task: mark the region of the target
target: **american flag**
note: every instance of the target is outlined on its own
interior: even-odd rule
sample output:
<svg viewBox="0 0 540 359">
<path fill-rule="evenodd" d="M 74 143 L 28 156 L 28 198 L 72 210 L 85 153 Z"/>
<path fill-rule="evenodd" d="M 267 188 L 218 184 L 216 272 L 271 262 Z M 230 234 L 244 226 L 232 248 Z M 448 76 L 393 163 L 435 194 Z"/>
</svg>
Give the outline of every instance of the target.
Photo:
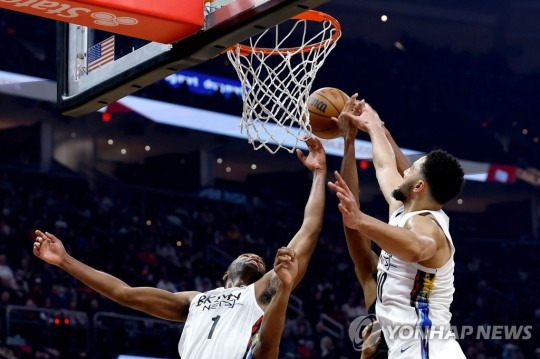
<svg viewBox="0 0 540 359">
<path fill-rule="evenodd" d="M 87 65 L 87 69 L 88 73 L 114 60 L 115 42 L 115 36 L 112 36 L 94 45 L 88 49 Z"/>
</svg>

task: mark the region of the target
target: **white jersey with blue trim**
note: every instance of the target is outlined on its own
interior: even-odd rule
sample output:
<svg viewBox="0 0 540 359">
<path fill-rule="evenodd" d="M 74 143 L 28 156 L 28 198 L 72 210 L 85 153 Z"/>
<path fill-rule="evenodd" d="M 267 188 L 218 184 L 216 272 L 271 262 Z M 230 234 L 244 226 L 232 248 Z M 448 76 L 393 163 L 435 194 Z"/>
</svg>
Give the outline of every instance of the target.
<svg viewBox="0 0 540 359">
<path fill-rule="evenodd" d="M 449 231 L 449 218 L 442 210 L 434 211 L 425 210 L 405 213 L 402 206 L 391 215 L 389 224 L 394 226 L 403 227 L 410 218 L 416 215 L 428 213 L 443 231 L 451 248 L 451 255 L 448 261 L 440 268 L 428 268 L 417 263 L 406 262 L 382 250 L 379 259 L 378 267 L 376 313 L 389 348 L 389 358 L 466 358 L 455 340 L 450 325 L 451 314 L 449 309 L 453 299 L 454 287 L 454 256 L 455 250 Z"/>
<path fill-rule="evenodd" d="M 256 300 L 254 283 L 246 287 L 219 288 L 203 293 L 198 294 L 191 302 L 187 319 L 178 346 L 181 359 L 210 359 L 215 358 L 242 359 L 252 334 L 252 327 L 264 313 Z"/>
</svg>

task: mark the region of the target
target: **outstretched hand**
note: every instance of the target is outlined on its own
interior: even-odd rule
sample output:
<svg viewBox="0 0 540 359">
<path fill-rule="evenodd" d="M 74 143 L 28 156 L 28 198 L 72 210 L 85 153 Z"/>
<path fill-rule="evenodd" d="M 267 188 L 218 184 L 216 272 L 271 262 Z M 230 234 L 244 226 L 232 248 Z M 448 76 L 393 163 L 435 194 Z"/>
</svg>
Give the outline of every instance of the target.
<svg viewBox="0 0 540 359">
<path fill-rule="evenodd" d="M 36 230 L 35 233 L 37 237 L 36 238 L 33 247 L 33 251 L 34 255 L 47 262 L 51 264 L 59 266 L 67 254 L 64 247 L 62 243 L 58 238 L 51 234 L 47 232 L 44 233 L 39 230 Z"/>
<path fill-rule="evenodd" d="M 335 182 L 328 182 L 328 185 L 331 190 L 335 192 L 340 202 L 338 208 L 342 214 L 344 224 L 349 228 L 353 229 L 357 229 L 359 223 L 361 218 L 362 214 L 357 204 L 356 199 L 354 195 L 349 188 L 342 177 L 341 177 L 337 171 L 334 172 L 336 180 Z"/>
<path fill-rule="evenodd" d="M 315 137 L 312 137 L 308 139 L 307 138 L 306 143 L 308 147 L 309 153 L 307 157 L 303 154 L 301 150 L 297 149 L 296 151 L 297 155 L 300 160 L 306 167 L 312 171 L 321 170 L 326 172 L 326 158 L 324 149 L 319 139 Z"/>
<path fill-rule="evenodd" d="M 382 334 L 380 326 L 376 320 L 369 325 L 362 331 L 362 337 L 363 341 L 361 359 L 370 359 L 376 352 L 382 342 Z M 374 331 L 373 329 L 377 329 Z"/>
<path fill-rule="evenodd" d="M 286 247 L 281 247 L 277 252 L 275 259 L 274 266 L 274 271 L 279 279 L 282 285 L 291 290 L 298 274 L 298 263 L 296 257 L 296 253 L 293 249 Z"/>
<path fill-rule="evenodd" d="M 345 103 L 343 108 L 338 117 L 331 117 L 331 119 L 337 126 L 345 137 L 352 138 L 356 137 L 358 129 L 353 122 L 349 119 L 353 116 L 357 116 L 361 114 L 363 109 L 364 101 L 365 100 L 357 101 L 358 94 L 354 93 Z"/>
<path fill-rule="evenodd" d="M 364 132 L 369 133 L 370 129 L 384 124 L 375 110 L 367 103 L 363 101 L 356 101 L 360 103 L 361 111 L 356 110 L 352 111 L 342 111 L 338 119 L 338 122 L 340 117 L 342 121 L 347 122 Z"/>
</svg>

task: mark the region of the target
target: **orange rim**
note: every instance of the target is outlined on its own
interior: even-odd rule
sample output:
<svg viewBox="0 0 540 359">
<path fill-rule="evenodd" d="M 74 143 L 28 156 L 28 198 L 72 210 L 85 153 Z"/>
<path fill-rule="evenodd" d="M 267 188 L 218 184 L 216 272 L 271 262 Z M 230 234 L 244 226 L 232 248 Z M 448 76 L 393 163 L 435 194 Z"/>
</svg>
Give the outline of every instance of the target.
<svg viewBox="0 0 540 359">
<path fill-rule="evenodd" d="M 324 46 L 327 46 L 336 42 L 341 34 L 341 25 L 335 18 L 323 12 L 313 10 L 309 10 L 290 18 L 293 20 L 304 20 L 316 22 L 321 22 L 328 21 L 333 25 L 336 30 L 331 39 L 328 41 L 321 42 L 303 47 L 281 48 L 283 49 L 269 48 L 254 48 L 240 44 L 233 45 L 229 50 L 240 49 L 240 54 L 246 56 L 252 53 L 256 53 L 268 55 L 285 54 L 285 53 L 296 52 L 300 49 L 301 53 L 309 52 L 313 49 L 318 49 Z"/>
</svg>

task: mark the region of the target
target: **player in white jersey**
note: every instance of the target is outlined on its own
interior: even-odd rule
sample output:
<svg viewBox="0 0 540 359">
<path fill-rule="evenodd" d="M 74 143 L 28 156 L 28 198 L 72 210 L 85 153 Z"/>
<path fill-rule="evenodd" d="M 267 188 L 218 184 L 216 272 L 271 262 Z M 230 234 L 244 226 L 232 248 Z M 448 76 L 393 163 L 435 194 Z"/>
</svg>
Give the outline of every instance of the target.
<svg viewBox="0 0 540 359">
<path fill-rule="evenodd" d="M 53 235 L 37 230 L 33 251 L 35 255 L 47 262 L 63 269 L 91 288 L 122 305 L 141 311 L 159 318 L 186 323 L 179 345 L 181 359 L 212 359 L 217 358 L 242 359 L 251 336 L 251 329 L 267 308 L 279 285 L 279 280 L 274 271 L 266 272 L 264 261 L 257 255 L 248 253 L 241 255 L 232 262 L 223 277 L 225 287 L 203 293 L 193 291 L 174 293 L 155 288 L 145 287 L 131 287 L 116 277 L 97 270 L 75 259 L 66 252 L 61 241 Z M 311 192 L 305 208 L 303 223 L 287 247 L 294 250 L 298 266 L 298 272 L 293 284 L 294 288 L 304 275 L 317 242 L 322 225 L 325 197 L 326 161 L 324 150 L 319 140 L 314 137 L 306 141 L 310 152 L 306 158 L 299 149 L 297 153 L 300 160 L 313 174 Z"/>
<path fill-rule="evenodd" d="M 447 217 L 442 211 L 442 205 L 460 193 L 463 183 L 463 170 L 455 158 L 443 151 L 433 151 L 418 160 L 401 176 L 397 168 L 394 152 L 386 136 L 383 124 L 378 114 L 366 103 L 361 114 L 348 113 L 343 115 L 356 126 L 369 134 L 373 148 L 373 160 L 379 185 L 390 208 L 391 222 L 387 224 L 361 212 L 354 196 L 341 176 L 336 172 L 336 183 L 329 183 L 330 188 L 335 191 L 340 202 L 339 206 L 345 225 L 360 232 L 380 246 L 382 250 L 378 267 L 376 312 L 389 348 L 389 358 L 466 358 L 449 330 L 451 314 L 449 310 L 454 290 L 453 284 L 454 248 L 448 229 Z"/>
<path fill-rule="evenodd" d="M 363 290 L 365 305 L 369 315 L 374 317 L 375 313 L 377 267 L 378 257 L 371 249 L 371 240 L 358 231 L 344 226 L 344 232 L 349 253 L 353 262 L 356 276 Z M 343 179 L 350 189 L 354 196 L 357 204 L 360 209 L 360 188 L 355 156 L 355 140 L 359 129 L 347 119 L 347 114 L 359 115 L 363 108 L 363 101 L 358 101 L 356 94 L 349 98 L 345 105 L 339 118 L 332 118 L 342 131 L 344 139 L 344 153 L 340 172 Z M 380 344 L 375 348 L 369 348 L 365 340 L 352 341 L 356 351 L 363 347 L 365 351 L 369 349 L 371 359 L 387 359 L 388 347 L 381 337 Z M 385 129 L 385 134 L 396 155 L 396 166 L 401 174 L 411 165 L 395 142 L 389 131 Z M 357 333 L 359 339 L 362 333 Z"/>
</svg>

